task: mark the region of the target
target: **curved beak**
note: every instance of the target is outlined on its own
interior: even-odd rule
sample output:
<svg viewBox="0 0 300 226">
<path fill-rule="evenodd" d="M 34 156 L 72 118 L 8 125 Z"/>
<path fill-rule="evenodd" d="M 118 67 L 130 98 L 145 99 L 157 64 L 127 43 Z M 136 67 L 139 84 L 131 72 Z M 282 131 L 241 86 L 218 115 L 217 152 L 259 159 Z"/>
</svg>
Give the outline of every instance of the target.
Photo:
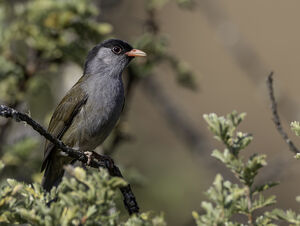
<svg viewBox="0 0 300 226">
<path fill-rule="evenodd" d="M 148 55 L 144 52 L 140 50 L 136 49 L 132 49 L 132 50 L 125 53 L 127 56 L 136 57 L 144 57 Z"/>
</svg>

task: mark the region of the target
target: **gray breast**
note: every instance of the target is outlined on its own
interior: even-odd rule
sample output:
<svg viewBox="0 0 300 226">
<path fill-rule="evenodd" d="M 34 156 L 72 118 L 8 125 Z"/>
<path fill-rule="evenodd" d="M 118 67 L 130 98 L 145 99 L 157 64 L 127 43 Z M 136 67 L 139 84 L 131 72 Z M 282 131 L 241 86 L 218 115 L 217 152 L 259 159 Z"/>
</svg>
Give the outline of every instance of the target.
<svg viewBox="0 0 300 226">
<path fill-rule="evenodd" d="M 124 90 L 121 76 L 118 78 L 112 78 L 108 76 L 92 79 L 85 85 L 85 89 L 88 94 L 88 99 L 86 105 L 82 109 L 80 113 L 83 122 L 81 130 L 85 132 L 86 141 L 79 146 L 89 146 L 90 148 L 94 148 L 102 143 L 106 138 L 114 127 L 118 120 L 120 116 L 123 107 L 124 101 Z"/>
</svg>

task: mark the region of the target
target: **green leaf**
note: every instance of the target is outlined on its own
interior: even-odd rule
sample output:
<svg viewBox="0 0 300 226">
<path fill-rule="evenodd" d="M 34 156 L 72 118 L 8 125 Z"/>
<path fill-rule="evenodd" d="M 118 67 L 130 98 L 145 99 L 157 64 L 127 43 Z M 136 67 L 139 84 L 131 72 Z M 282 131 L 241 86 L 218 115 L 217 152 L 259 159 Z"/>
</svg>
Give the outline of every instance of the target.
<svg viewBox="0 0 300 226">
<path fill-rule="evenodd" d="M 253 204 L 252 205 L 251 212 L 255 210 L 263 208 L 276 203 L 276 196 L 271 196 L 267 198 L 263 198 L 265 197 L 261 194 L 259 194 L 259 198 L 254 200 Z"/>
<path fill-rule="evenodd" d="M 278 182 L 267 182 L 267 183 L 257 186 L 252 190 L 252 195 L 254 195 L 267 190 L 273 187 L 278 185 L 280 183 Z"/>
<path fill-rule="evenodd" d="M 241 177 L 245 183 L 249 186 L 250 186 L 253 184 L 255 176 L 257 175 L 259 169 L 267 165 L 266 159 L 266 155 L 263 155 L 253 154 L 249 159 L 244 170 L 243 169 L 242 177 Z"/>
<path fill-rule="evenodd" d="M 300 123 L 297 121 L 293 121 L 295 122 L 291 122 L 290 127 L 291 125 L 291 128 L 297 136 L 300 136 Z"/>
<path fill-rule="evenodd" d="M 286 221 L 286 222 L 290 223 L 294 225 L 300 225 L 300 215 L 296 214 L 294 211 L 290 210 L 284 211 L 280 209 L 275 209 L 270 212 L 266 213 L 267 216 L 273 219 Z"/>
</svg>

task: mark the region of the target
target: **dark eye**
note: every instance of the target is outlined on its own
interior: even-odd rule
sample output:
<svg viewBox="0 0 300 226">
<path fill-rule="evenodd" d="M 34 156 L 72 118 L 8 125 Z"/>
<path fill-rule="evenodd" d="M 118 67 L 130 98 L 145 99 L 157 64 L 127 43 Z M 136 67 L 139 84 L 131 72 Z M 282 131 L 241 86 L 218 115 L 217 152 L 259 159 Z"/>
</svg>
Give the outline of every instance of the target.
<svg viewBox="0 0 300 226">
<path fill-rule="evenodd" d="M 118 54 L 120 54 L 122 50 L 122 48 L 118 46 L 114 46 L 112 49 L 113 53 Z"/>
</svg>

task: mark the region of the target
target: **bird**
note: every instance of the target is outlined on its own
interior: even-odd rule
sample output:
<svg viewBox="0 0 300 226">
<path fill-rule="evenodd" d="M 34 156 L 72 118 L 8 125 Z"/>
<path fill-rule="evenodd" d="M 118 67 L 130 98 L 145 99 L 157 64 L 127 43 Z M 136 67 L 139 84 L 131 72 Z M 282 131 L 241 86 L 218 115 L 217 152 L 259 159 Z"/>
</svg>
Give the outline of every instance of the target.
<svg viewBox="0 0 300 226">
<path fill-rule="evenodd" d="M 73 148 L 82 152 L 91 152 L 105 140 L 116 124 L 123 109 L 125 100 L 122 73 L 134 57 L 145 57 L 146 53 L 133 47 L 125 41 L 117 39 L 109 39 L 98 44 L 89 51 L 84 66 L 83 75 L 71 89 L 66 94 L 56 108 L 50 121 L 47 131 L 68 146 Z M 42 181 L 42 186 L 44 190 L 49 192 L 54 186 L 57 187 L 62 180 L 64 173 L 64 166 L 73 162 L 74 160 L 63 153 L 50 141 L 46 140 L 44 150 L 44 157 L 41 169 L 44 173 Z"/>
</svg>

